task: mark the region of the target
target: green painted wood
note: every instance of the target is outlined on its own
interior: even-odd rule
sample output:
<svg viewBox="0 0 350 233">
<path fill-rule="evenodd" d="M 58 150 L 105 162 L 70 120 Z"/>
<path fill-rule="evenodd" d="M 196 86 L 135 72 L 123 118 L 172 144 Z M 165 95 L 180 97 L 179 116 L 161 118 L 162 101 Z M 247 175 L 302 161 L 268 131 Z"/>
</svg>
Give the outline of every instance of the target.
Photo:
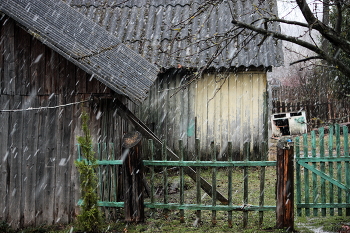
<svg viewBox="0 0 350 233">
<path fill-rule="evenodd" d="M 321 171 L 306 163 L 302 162 L 299 161 L 300 165 L 304 166 L 307 170 L 308 169 L 317 175 L 325 179 L 335 185 L 339 187 L 340 189 L 349 190 L 349 188 L 335 179 L 330 177 L 330 176 L 326 174 L 321 172 Z"/>
<path fill-rule="evenodd" d="M 334 127 L 332 126 L 329 127 L 328 140 L 328 154 L 329 158 L 332 158 L 333 156 L 333 139 Z M 334 203 L 334 187 L 333 183 L 329 182 L 329 201 L 330 203 Z M 333 178 L 334 170 L 333 171 L 334 166 L 333 162 L 330 161 L 328 164 L 329 168 L 329 177 L 332 178 Z M 333 216 L 334 216 L 334 208 L 330 208 L 330 215 Z"/>
<path fill-rule="evenodd" d="M 338 158 L 341 157 L 340 138 L 340 128 L 339 124 L 336 124 L 335 126 L 336 144 L 336 153 Z M 338 182 L 342 183 L 342 164 L 341 162 L 337 162 L 337 178 Z M 342 187 L 341 189 L 338 185 L 337 195 L 337 199 L 338 203 L 342 203 Z M 342 208 L 338 208 L 338 216 L 342 216 L 343 214 Z"/>
<path fill-rule="evenodd" d="M 164 204 L 168 204 L 168 181 L 167 166 L 163 167 L 163 188 L 164 198 L 163 200 Z M 162 159 L 163 161 L 167 161 L 167 155 L 166 142 L 163 142 L 162 147 Z M 168 210 L 166 209 L 164 209 L 164 214 L 166 219 L 168 216 Z"/>
<path fill-rule="evenodd" d="M 260 189 L 259 202 L 259 206 L 264 206 L 264 200 L 265 194 L 264 196 L 265 190 L 265 176 L 266 170 L 265 172 L 265 167 L 261 167 L 260 174 Z M 265 161 L 267 158 L 268 150 L 268 146 L 266 142 L 264 142 L 261 144 L 262 152 L 261 161 Z M 264 213 L 263 211 L 259 211 L 259 226 L 261 227 L 263 223 Z"/>
<path fill-rule="evenodd" d="M 313 172 L 312 175 L 312 187 L 313 199 L 313 203 L 317 203 L 319 195 L 318 194 L 318 189 L 317 174 Z M 312 149 L 311 153 L 313 158 L 317 157 L 316 156 L 316 135 L 315 131 L 311 131 L 311 149 Z M 313 215 L 316 216 L 318 215 L 318 210 L 317 208 L 313 208 Z M 316 161 L 312 163 L 313 168 L 315 168 L 316 170 L 317 165 Z"/>
<path fill-rule="evenodd" d="M 99 187 L 99 191 L 98 194 L 100 198 L 102 198 L 103 201 L 103 185 L 100 185 L 104 182 L 102 182 L 103 176 L 102 178 L 103 170 L 101 166 L 98 166 L 98 175 L 99 185 L 100 183 Z M 97 160 L 99 160 L 99 161 L 103 160 L 101 150 L 102 150 L 101 147 L 101 143 L 97 143 Z"/>
<path fill-rule="evenodd" d="M 150 177 L 151 175 L 150 184 L 150 196 L 151 204 L 155 203 L 154 202 L 154 198 L 155 188 L 154 183 L 155 177 L 154 166 L 150 165 Z M 155 151 L 154 148 L 153 140 L 149 139 L 148 142 L 148 147 L 150 155 L 151 162 L 152 161 L 154 160 L 154 155 Z M 153 210 L 154 212 L 154 209 Z"/>
<path fill-rule="evenodd" d="M 324 138 L 324 128 L 322 127 L 323 128 L 319 128 L 319 140 L 320 154 L 320 158 L 323 159 L 325 155 Z M 321 178 L 321 203 L 326 203 L 326 183 L 324 178 Z M 320 163 L 320 169 L 322 173 L 325 173 L 325 163 L 326 162 L 322 161 Z M 326 216 L 326 208 L 322 208 L 321 210 L 321 214 L 322 216 Z"/>
<path fill-rule="evenodd" d="M 349 149 L 348 132 L 348 128 L 347 126 L 343 126 L 343 133 L 344 143 L 343 141 L 344 149 L 344 154 L 345 158 L 348 158 L 349 156 Z M 345 178 L 346 186 L 349 187 L 350 187 L 350 166 L 349 161 L 345 161 Z M 346 203 L 349 204 L 350 204 L 350 191 L 346 192 Z M 346 208 L 346 216 L 350 216 L 350 208 Z"/>
<path fill-rule="evenodd" d="M 344 203 L 307 203 L 309 204 L 304 203 L 300 203 L 299 206 L 301 208 L 324 208 L 328 209 L 333 208 L 350 208 L 350 204 Z"/>
<path fill-rule="evenodd" d="M 305 199 L 305 203 L 309 203 L 310 201 L 310 196 L 309 179 L 309 172 L 307 168 L 304 168 L 304 181 Z M 307 156 L 308 158 L 308 136 L 309 135 L 305 134 L 303 136 L 303 151 L 305 159 Z M 305 214 L 306 216 L 310 216 L 310 210 L 309 208 L 305 208 Z"/>
<path fill-rule="evenodd" d="M 117 201 L 118 185 L 119 185 L 118 180 L 118 166 L 113 166 L 112 169 L 112 178 L 113 182 L 112 187 L 113 185 L 112 197 L 111 201 Z M 111 156 L 111 160 L 116 160 L 115 151 L 114 143 L 109 143 L 109 149 Z"/>
<path fill-rule="evenodd" d="M 243 181 L 244 179 L 243 188 L 243 201 L 244 205 L 248 205 L 248 191 L 249 193 L 248 186 L 248 181 L 249 183 L 248 176 L 248 168 L 247 166 L 243 168 Z M 250 147 L 250 142 L 245 142 L 244 145 L 243 155 L 245 161 L 249 161 Z M 244 211 L 243 214 L 243 228 L 246 228 L 248 223 L 248 212 Z"/>
<path fill-rule="evenodd" d="M 184 167 L 180 167 L 180 201 L 180 205 L 184 205 Z M 183 141 L 181 140 L 179 140 L 179 153 L 180 161 L 183 161 L 184 159 L 184 154 Z M 180 211 L 180 222 L 183 223 L 185 222 L 184 215 L 184 211 L 182 208 Z"/>
<path fill-rule="evenodd" d="M 210 161 L 166 161 L 148 160 L 144 160 L 144 165 L 151 166 L 169 166 L 184 167 L 188 166 L 199 167 L 244 167 L 251 166 L 249 167 L 271 166 L 276 166 L 276 162 L 274 161 L 231 161 L 233 162 L 225 161 L 218 161 L 214 162 Z M 98 165 L 122 165 L 123 161 L 124 160 L 97 160 Z M 337 159 L 332 160 L 337 162 Z"/>
<path fill-rule="evenodd" d="M 144 160 L 144 164 L 146 165 L 161 166 L 176 166 L 181 167 L 181 166 L 202 167 L 245 167 L 252 166 L 250 167 L 270 166 L 276 166 L 276 162 L 274 161 L 234 161 L 230 162 L 226 161 L 218 161 L 214 162 L 210 161 L 162 161 L 154 161 Z"/>
<path fill-rule="evenodd" d="M 157 203 L 152 204 L 150 203 L 145 203 L 145 207 L 148 208 L 161 208 L 173 210 L 181 209 L 188 210 L 203 210 L 230 211 L 245 211 L 243 212 L 252 211 L 276 211 L 276 206 L 267 206 L 261 207 L 252 205 L 232 206 L 231 207 L 227 205 L 219 205 L 215 206 L 209 205 L 186 204 L 181 206 L 177 203 L 167 203 L 169 204 Z"/>
<path fill-rule="evenodd" d="M 213 167 L 212 170 L 212 191 L 213 195 L 212 200 L 212 206 L 215 207 L 216 205 L 216 189 L 217 185 L 216 183 L 217 171 L 217 167 Z M 212 143 L 211 141 L 210 149 L 211 147 L 211 158 L 212 162 L 216 163 L 216 146 L 213 141 Z M 212 210 L 212 224 L 215 225 L 216 225 L 217 222 L 216 217 L 216 210 Z"/>
<path fill-rule="evenodd" d="M 234 168 L 230 167 L 228 169 L 228 205 L 230 208 L 233 204 L 232 199 L 233 201 L 232 190 L 233 186 L 232 179 L 233 169 Z M 232 142 L 228 142 L 228 162 L 232 162 L 233 154 L 233 147 Z M 228 225 L 229 227 L 233 227 L 232 211 L 228 211 Z M 259 206 L 261 206 L 260 204 Z"/>
<path fill-rule="evenodd" d="M 116 202 L 102 201 L 98 201 L 98 205 L 102 207 L 111 207 L 124 208 L 124 202 Z M 81 206 L 83 202 L 80 198 L 80 200 L 78 200 L 77 205 L 80 206 Z"/>
<path fill-rule="evenodd" d="M 295 159 L 298 161 L 309 162 L 335 162 L 350 161 L 350 158 L 348 157 L 344 157 L 344 156 L 342 157 L 323 157 L 325 158 L 316 157 L 312 158 L 314 157 L 305 158 L 303 157 Z"/>
<path fill-rule="evenodd" d="M 166 214 L 168 209 L 176 209 L 180 210 L 180 221 L 185 218 L 183 210 L 196 210 L 199 215 L 197 215 L 200 221 L 202 210 L 212 210 L 212 223 L 216 224 L 216 211 L 228 211 L 228 221 L 232 223 L 232 211 L 243 211 L 243 217 L 244 225 L 246 226 L 248 219 L 248 211 L 259 211 L 259 217 L 261 213 L 261 220 L 259 220 L 262 224 L 263 214 L 264 211 L 272 211 L 277 208 L 274 206 L 264 206 L 264 181 L 260 182 L 260 189 L 261 195 L 259 201 L 259 206 L 253 206 L 248 204 L 248 167 L 253 166 L 275 166 L 277 162 L 266 161 L 266 154 L 262 156 L 262 161 L 249 161 L 250 147 L 249 143 L 246 144 L 245 149 L 244 161 L 232 161 L 233 155 L 232 143 L 229 143 L 228 148 L 228 161 L 216 161 L 216 147 L 213 142 L 211 145 L 212 151 L 212 157 L 211 161 L 200 161 L 200 149 L 199 140 L 195 140 L 197 145 L 196 161 L 184 161 L 183 142 L 179 141 L 180 154 L 179 161 L 168 161 L 165 149 L 162 147 L 162 161 L 154 161 L 154 151 L 153 140 L 148 140 L 148 148 L 150 155 L 150 159 L 144 161 L 144 164 L 150 167 L 151 179 L 150 203 L 145 203 L 145 207 L 153 209 L 158 208 L 163 208 Z M 212 181 L 213 193 L 216 193 L 216 180 L 218 167 L 228 167 L 229 174 L 228 177 L 229 188 L 228 193 L 229 200 L 227 205 L 221 205 L 217 206 L 215 194 L 213 197 L 211 205 L 201 205 L 201 192 L 200 181 L 196 184 L 198 192 L 197 195 L 197 204 L 185 204 L 184 197 L 184 175 L 183 171 L 184 167 L 190 165 L 196 167 L 197 175 L 200 177 L 202 166 L 211 167 L 212 171 Z M 167 166 L 176 166 L 180 167 L 180 203 L 168 203 L 168 198 L 167 189 L 164 188 L 165 197 L 163 203 L 155 203 L 154 192 L 154 166 L 163 166 L 163 181 L 164 187 L 168 187 Z M 244 184 L 243 197 L 244 201 L 242 206 L 234 206 L 232 200 L 232 186 L 233 188 L 232 173 L 233 167 L 243 167 L 244 173 Z M 102 156 L 98 162 L 99 165 L 107 166 L 114 165 L 122 165 L 123 160 L 116 160 L 113 155 L 109 160 L 103 160 L 107 156 Z M 100 206 L 109 207 L 123 207 L 123 202 L 101 200 L 99 203 Z M 264 180 L 265 174 L 264 175 L 265 167 L 261 169 L 260 177 Z M 102 154 L 103 146 L 101 143 L 99 151 L 99 154 Z"/>
<path fill-rule="evenodd" d="M 199 206 L 201 203 L 201 187 L 200 183 L 201 169 L 200 167 L 196 167 L 196 202 Z M 196 162 L 200 162 L 201 154 L 200 145 L 200 141 L 197 137 L 197 139 L 195 139 L 195 150 Z M 196 212 L 196 216 L 199 223 L 201 220 L 201 210 L 197 210 Z"/>
<path fill-rule="evenodd" d="M 170 203 L 166 204 L 162 203 L 155 203 L 145 202 L 144 204 L 145 208 L 155 209 L 158 208 L 176 210 L 198 210 L 196 209 L 203 210 L 210 210 L 214 209 L 217 211 L 274 211 L 276 210 L 276 206 L 263 206 L 263 207 L 251 205 L 247 206 L 237 206 L 239 205 L 232 206 L 222 205 L 218 205 L 214 207 L 211 205 L 207 205 L 187 204 L 181 205 L 178 203 Z M 117 202 L 99 201 L 98 204 L 100 206 L 111 207 L 124 208 L 124 202 Z M 80 206 L 83 202 L 80 198 L 76 204 Z M 341 206 L 348 207 L 348 205 L 344 204 Z M 302 205 L 304 205 L 303 202 Z"/>
<path fill-rule="evenodd" d="M 300 164 L 297 161 L 296 163 L 295 168 L 296 166 L 296 196 L 297 212 L 297 216 L 302 216 L 302 210 L 298 205 L 300 202 L 301 204 L 301 173 Z M 295 153 L 296 161 L 300 158 L 300 137 L 297 137 L 293 140 L 295 140 L 295 144 L 294 145 L 295 149 Z"/>
<path fill-rule="evenodd" d="M 77 151 L 78 159 L 76 160 L 81 161 L 82 160 L 81 153 L 81 147 L 78 143 L 77 146 Z"/>
</svg>

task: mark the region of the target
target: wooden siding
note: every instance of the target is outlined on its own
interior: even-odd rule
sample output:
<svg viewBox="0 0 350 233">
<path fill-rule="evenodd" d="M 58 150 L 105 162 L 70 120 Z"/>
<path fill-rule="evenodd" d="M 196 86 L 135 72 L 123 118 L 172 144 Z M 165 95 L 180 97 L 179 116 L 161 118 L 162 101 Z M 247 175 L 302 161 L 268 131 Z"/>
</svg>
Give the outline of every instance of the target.
<svg viewBox="0 0 350 233">
<path fill-rule="evenodd" d="M 178 88 L 188 82 L 185 75 L 179 73 L 175 70 L 170 70 L 159 78 L 153 87 L 150 96 L 145 102 L 140 113 L 145 122 L 172 148 L 176 151 L 178 150 L 178 139 L 182 139 L 184 143 L 191 155 L 194 151 L 194 141 L 197 136 L 203 143 L 201 149 L 205 158 L 209 153 L 209 146 L 211 141 L 219 142 L 218 151 L 225 151 L 228 141 L 232 141 L 236 153 L 235 160 L 241 160 L 242 151 L 244 142 L 251 141 L 253 159 L 259 159 L 260 143 L 267 140 L 267 91 L 266 72 L 212 73 L 207 73 L 200 79 L 182 88 Z M 224 161 L 226 158 L 218 152 Z"/>
<path fill-rule="evenodd" d="M 0 112 L 0 186 L 0 197 L 4 198 L 0 203 L 0 220 L 5 220 L 15 228 L 30 225 L 65 223 L 71 222 L 77 214 L 77 203 L 79 196 L 78 174 L 74 164 L 76 157 L 76 137 L 81 134 L 80 115 L 83 107 L 90 115 L 90 126 L 94 142 L 115 142 L 115 154 L 119 159 L 121 148 L 121 139 L 124 133 L 129 130 L 128 125 L 115 113 L 116 106 L 113 101 L 113 92 L 105 86 L 55 52 L 50 49 L 28 34 L 10 18 L 4 17 L 0 22 L 0 110 L 19 109 L 63 105 L 87 99 L 93 94 L 99 95 L 91 101 L 83 104 L 47 109 L 12 112 Z M 107 94 L 110 98 L 104 99 Z"/>
<path fill-rule="evenodd" d="M 197 93 L 195 106 L 197 122 L 197 137 L 208 146 L 212 140 L 218 143 L 218 151 L 225 152 L 228 141 L 232 141 L 234 150 L 236 151 L 236 155 L 235 159 L 239 160 L 243 158 L 237 154 L 242 155 L 244 142 L 251 142 L 253 155 L 252 158 L 257 159 L 257 154 L 260 150 L 259 145 L 264 139 L 265 122 L 264 112 L 266 97 L 265 99 L 266 87 L 266 77 L 265 73 L 253 72 L 239 72 L 241 73 L 215 74 L 207 74 L 197 82 Z M 201 148 L 207 152 L 210 148 Z M 219 158 L 226 155 L 219 154 Z"/>
</svg>

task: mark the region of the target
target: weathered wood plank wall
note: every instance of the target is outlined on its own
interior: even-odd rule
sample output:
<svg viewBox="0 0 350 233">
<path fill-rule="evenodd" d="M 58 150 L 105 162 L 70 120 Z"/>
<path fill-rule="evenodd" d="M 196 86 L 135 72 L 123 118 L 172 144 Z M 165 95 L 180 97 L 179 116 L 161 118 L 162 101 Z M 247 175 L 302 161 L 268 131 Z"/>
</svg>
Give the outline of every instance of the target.
<svg viewBox="0 0 350 233">
<path fill-rule="evenodd" d="M 210 73 L 204 74 L 202 78 L 195 81 L 188 85 L 182 86 L 189 81 L 184 74 L 175 69 L 167 72 L 162 75 L 152 88 L 150 96 L 146 100 L 140 113 L 142 119 L 149 124 L 156 134 L 166 141 L 169 146 L 176 151 L 178 151 L 178 139 L 183 140 L 184 145 L 191 154 L 194 154 L 194 141 L 197 136 L 202 142 L 202 155 L 210 159 L 208 146 L 213 140 L 219 143 L 218 153 L 225 151 L 228 141 L 232 141 L 234 149 L 237 155 L 242 154 L 244 142 L 248 141 L 252 143 L 252 159 L 257 159 L 261 150 L 260 143 L 267 139 L 267 84 L 265 72 L 243 72 L 235 73 L 231 72 L 225 73 Z M 243 159 L 237 156 L 233 159 L 238 160 Z M 220 159 L 227 159 L 223 157 Z"/>
<path fill-rule="evenodd" d="M 79 119 L 83 106 L 79 104 L 70 106 L 48 109 L 13 112 L 0 112 L 0 197 L 4 198 L 0 203 L 0 220 L 5 220 L 14 227 L 71 222 L 76 215 L 78 209 L 76 204 L 79 197 L 78 175 L 74 163 L 76 156 L 76 138 L 81 132 Z M 93 94 L 99 94 L 93 101 L 84 103 L 84 109 L 89 112 L 91 121 L 90 125 L 94 143 L 101 142 L 115 142 L 115 155 L 119 159 L 122 135 L 129 130 L 127 123 L 116 114 L 112 91 L 89 75 L 31 36 L 11 19 L 4 16 L 0 22 L 0 110 L 11 109 L 25 109 L 30 108 L 63 105 L 88 99 Z M 104 99 L 105 95 L 113 97 L 109 99 Z"/>
</svg>

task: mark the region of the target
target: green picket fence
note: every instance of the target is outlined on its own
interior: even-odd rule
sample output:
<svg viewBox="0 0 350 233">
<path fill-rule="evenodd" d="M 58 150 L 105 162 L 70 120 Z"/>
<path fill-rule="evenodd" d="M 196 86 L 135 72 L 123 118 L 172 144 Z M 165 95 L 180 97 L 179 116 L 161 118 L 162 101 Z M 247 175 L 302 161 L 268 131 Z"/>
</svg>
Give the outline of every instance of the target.
<svg viewBox="0 0 350 233">
<path fill-rule="evenodd" d="M 303 213 L 307 216 L 313 215 L 315 216 L 319 215 L 324 216 L 329 215 L 333 216 L 336 210 L 338 215 L 343 215 L 343 209 L 348 217 L 350 214 L 350 176 L 348 132 L 348 127 L 336 125 L 326 128 L 323 127 L 313 131 L 309 135 L 305 134 L 295 139 L 296 180 L 296 201 L 297 213 L 300 217 Z M 327 129 L 328 133 L 325 132 Z"/>
<path fill-rule="evenodd" d="M 212 156 L 210 161 L 201 161 L 200 149 L 200 141 L 196 140 L 195 161 L 185 161 L 184 156 L 185 152 L 183 146 L 183 141 L 179 141 L 179 161 L 169 161 L 165 147 L 161 148 L 161 156 L 162 160 L 155 160 L 155 156 L 156 150 L 152 140 L 149 139 L 147 152 L 150 155 L 144 155 L 149 159 L 143 161 L 144 166 L 148 167 L 148 171 L 145 175 L 150 191 L 150 196 L 145 199 L 144 206 L 152 211 L 156 209 L 162 209 L 164 214 L 167 215 L 172 211 L 176 211 L 181 222 L 185 221 L 185 211 L 195 211 L 196 215 L 197 221 L 201 221 L 203 211 L 207 211 L 211 212 L 211 222 L 216 225 L 218 212 L 226 212 L 228 225 L 232 227 L 233 221 L 233 212 L 241 212 L 242 226 L 247 228 L 249 213 L 257 212 L 259 225 L 263 224 L 264 214 L 267 211 L 272 212 L 276 211 L 275 200 L 273 196 L 273 205 L 265 205 L 265 189 L 275 189 L 275 182 L 269 182 L 267 186 L 265 182 L 265 174 L 267 166 L 276 166 L 276 161 L 267 161 L 267 144 L 262 145 L 265 149 L 260 161 L 250 161 L 250 142 L 244 144 L 243 161 L 233 161 L 234 154 L 231 141 L 228 144 L 227 151 L 223 152 L 227 155 L 227 161 L 218 161 L 216 147 L 211 142 L 211 154 Z M 118 197 L 123 196 L 115 192 L 120 192 L 121 183 L 120 185 L 119 173 L 123 161 L 115 158 L 114 154 L 110 155 L 107 151 L 113 151 L 113 144 L 106 145 L 102 143 L 97 146 L 100 184 L 99 190 L 100 198 L 99 205 L 106 208 L 111 207 L 124 207 L 124 202 Z M 201 177 L 206 179 L 212 188 L 210 195 L 205 193 L 201 187 L 200 180 Z M 189 166 L 196 172 L 196 178 L 193 182 L 185 173 Z M 227 203 L 222 203 L 217 200 L 216 193 L 220 193 L 227 198 Z M 175 176 L 178 181 L 175 195 L 169 186 L 174 183 Z M 258 179 L 258 187 L 252 187 L 249 185 L 253 179 Z M 235 180 L 232 175 L 240 171 L 240 180 Z M 173 167 L 177 169 L 176 175 L 172 171 Z M 192 187 L 191 192 L 187 186 L 190 183 Z M 237 184 L 240 187 L 238 192 Z M 253 196 L 251 192 L 255 192 Z"/>
<path fill-rule="evenodd" d="M 213 142 L 211 145 L 211 161 L 201 161 L 200 149 L 200 141 L 196 140 L 195 161 L 184 161 L 183 141 L 179 141 L 180 152 L 179 153 L 180 161 L 169 161 L 164 148 L 162 150 L 162 161 L 154 160 L 155 151 L 152 141 L 149 141 L 150 160 L 145 160 L 144 164 L 150 167 L 150 189 L 151 191 L 150 202 L 145 204 L 146 207 L 153 209 L 176 210 L 180 210 L 180 221 L 184 221 L 184 210 L 196 210 L 196 217 L 200 222 L 202 210 L 207 210 L 211 211 L 211 220 L 214 225 L 216 222 L 217 211 L 227 211 L 227 216 L 228 226 L 232 225 L 232 211 L 243 211 L 242 219 L 244 228 L 248 223 L 248 211 L 259 211 L 259 224 L 262 224 L 263 220 L 264 211 L 276 211 L 276 205 L 272 206 L 264 205 L 265 181 L 265 166 L 276 166 L 276 162 L 272 161 L 266 161 L 266 152 L 261 161 L 249 161 L 250 149 L 250 143 L 245 143 L 244 148 L 244 161 L 232 161 L 233 156 L 232 143 L 228 142 L 227 157 L 227 161 L 217 161 L 216 157 L 217 153 Z M 179 188 L 178 186 L 179 201 L 176 203 L 169 201 L 170 197 L 168 188 L 163 188 L 162 200 L 156 200 L 155 194 L 158 192 L 155 189 L 155 167 L 162 167 L 162 175 L 163 183 L 162 187 L 169 187 L 168 169 L 172 167 L 179 167 Z M 261 167 L 259 179 L 260 179 L 259 200 L 257 205 L 250 204 L 249 191 L 249 168 Z M 196 171 L 195 190 L 195 194 L 193 199 L 185 199 L 186 190 L 185 185 L 185 171 L 186 167 L 191 167 Z M 203 201 L 203 191 L 199 179 L 207 173 L 207 181 L 211 183 L 212 191 L 212 196 L 207 198 L 206 202 Z M 243 182 L 243 189 L 241 193 L 241 204 L 236 206 L 233 202 L 233 184 L 238 182 Z M 218 185 L 217 181 L 221 168 L 226 168 L 225 173 L 227 176 L 225 182 L 226 186 L 220 190 L 217 189 Z M 233 169 L 238 168 L 243 169 L 243 176 L 240 181 L 232 179 Z M 216 196 L 217 190 L 227 197 L 228 203 L 221 203 L 217 201 Z"/>
</svg>

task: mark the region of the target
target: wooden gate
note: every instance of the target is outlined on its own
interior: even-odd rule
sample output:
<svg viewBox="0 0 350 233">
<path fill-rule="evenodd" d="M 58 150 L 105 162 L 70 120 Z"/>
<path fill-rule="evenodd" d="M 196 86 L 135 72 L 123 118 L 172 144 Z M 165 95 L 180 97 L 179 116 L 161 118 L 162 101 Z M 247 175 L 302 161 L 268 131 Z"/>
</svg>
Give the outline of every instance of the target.
<svg viewBox="0 0 350 233">
<path fill-rule="evenodd" d="M 312 131 L 310 135 L 305 134 L 301 137 L 297 137 L 295 140 L 296 179 L 296 201 L 297 213 L 300 217 L 304 211 L 306 217 L 312 215 L 316 216 L 320 214 L 323 216 L 329 215 L 333 216 L 336 210 L 339 216 L 344 215 L 344 208 L 346 216 L 350 216 L 350 175 L 348 133 L 348 127 L 337 125 L 325 127 Z"/>
</svg>

